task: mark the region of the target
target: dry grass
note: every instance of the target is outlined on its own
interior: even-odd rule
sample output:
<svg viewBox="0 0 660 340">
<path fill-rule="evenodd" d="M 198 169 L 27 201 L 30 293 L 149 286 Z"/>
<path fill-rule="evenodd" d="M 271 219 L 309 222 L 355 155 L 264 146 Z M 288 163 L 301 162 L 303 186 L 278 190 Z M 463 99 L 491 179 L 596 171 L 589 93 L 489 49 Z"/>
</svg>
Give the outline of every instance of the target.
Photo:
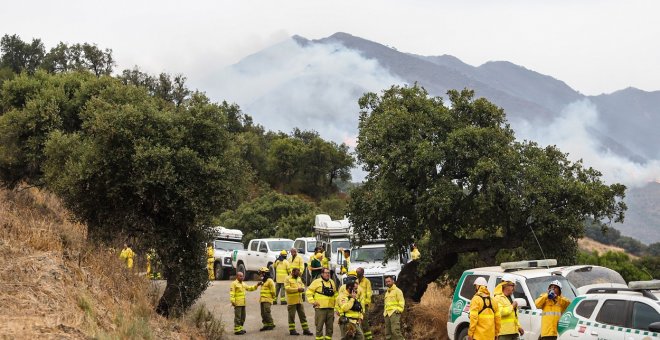
<svg viewBox="0 0 660 340">
<path fill-rule="evenodd" d="M 451 288 L 447 286 L 441 287 L 434 283 L 431 283 L 419 303 L 411 307 L 410 311 L 412 324 L 410 328 L 410 338 L 415 339 L 436 339 L 441 340 L 448 339 L 446 325 L 448 318 L 448 312 L 452 301 L 451 298 L 453 292 Z"/>
<path fill-rule="evenodd" d="M 599 242 L 595 240 L 584 237 L 586 238 L 579 239 L 578 242 L 579 249 L 592 253 L 594 250 L 600 255 L 607 253 L 608 251 L 626 253 L 632 260 L 640 258 L 632 254 L 628 253 L 625 249 L 611 245 L 607 245 Z"/>
<path fill-rule="evenodd" d="M 116 250 L 96 246 L 87 243 L 87 227 L 72 220 L 71 216 L 54 195 L 34 188 L 22 188 L 14 191 L 0 190 L 0 333 L 5 338 L 87 338 L 92 337 L 102 339 L 160 339 L 205 338 L 204 330 L 198 330 L 192 321 L 164 319 L 153 312 L 153 304 L 157 299 L 149 280 L 123 269 Z"/>
</svg>

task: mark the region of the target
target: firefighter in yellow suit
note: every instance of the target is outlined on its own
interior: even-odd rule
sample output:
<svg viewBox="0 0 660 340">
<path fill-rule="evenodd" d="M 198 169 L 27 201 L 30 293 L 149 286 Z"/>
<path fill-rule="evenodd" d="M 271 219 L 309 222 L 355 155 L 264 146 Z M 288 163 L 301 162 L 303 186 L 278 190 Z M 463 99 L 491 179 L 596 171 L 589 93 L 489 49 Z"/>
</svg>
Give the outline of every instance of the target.
<svg viewBox="0 0 660 340">
<path fill-rule="evenodd" d="M 262 279 L 262 284 L 260 292 L 260 302 L 262 321 L 263 326 L 259 331 L 265 331 L 274 329 L 275 327 L 271 312 L 271 307 L 275 298 L 275 291 L 276 287 L 274 282 L 270 276 L 270 270 L 266 267 L 261 267 L 260 272 Z"/>
<path fill-rule="evenodd" d="M 414 245 L 412 246 L 411 257 L 413 261 L 415 261 L 419 260 L 421 256 L 420 252 L 417 247 L 418 246 Z"/>
<path fill-rule="evenodd" d="M 316 340 L 331 340 L 333 335 L 334 313 L 334 307 L 336 303 L 336 299 L 338 294 L 334 281 L 330 279 L 330 270 L 322 267 L 320 277 L 311 283 L 306 292 L 307 301 L 313 305 L 315 313 Z M 325 335 L 322 333 L 325 325 Z"/>
<path fill-rule="evenodd" d="M 388 340 L 392 339 L 395 340 L 404 340 L 400 328 L 400 317 L 405 307 L 405 300 L 402 292 L 395 284 L 394 279 L 390 276 L 386 276 L 385 280 L 385 284 L 388 288 L 384 297 L 384 313 L 383 313 L 385 320 L 385 338 Z"/>
<path fill-rule="evenodd" d="M 135 255 L 129 245 L 125 243 L 124 247 L 120 253 L 120 259 L 121 259 L 125 262 L 126 266 L 129 270 L 133 268 L 133 259 Z"/>
<path fill-rule="evenodd" d="M 300 276 L 300 271 L 298 267 L 292 269 L 291 275 L 286 279 L 285 286 L 287 302 L 288 320 L 290 335 L 300 335 L 295 328 L 295 315 L 297 313 L 300 320 L 304 335 L 314 335 L 310 332 L 302 302 L 303 301 L 302 297 L 305 287 Z"/>
<path fill-rule="evenodd" d="M 336 302 L 335 310 L 339 315 L 339 324 L 341 332 L 341 339 L 344 340 L 350 339 L 363 340 L 364 336 L 361 326 L 362 321 L 364 317 L 363 310 L 364 312 L 363 301 L 359 291 L 360 289 L 355 276 L 350 275 L 346 277 L 346 281 L 340 290 Z"/>
<path fill-rule="evenodd" d="M 234 335 L 241 335 L 246 333 L 243 327 L 245 321 L 246 315 L 245 307 L 246 303 L 246 291 L 255 291 L 263 282 L 259 282 L 257 285 L 249 286 L 243 282 L 244 276 L 242 272 L 237 272 L 235 281 L 233 281 L 230 287 L 230 301 L 235 310 L 234 327 Z"/>
<path fill-rule="evenodd" d="M 359 287 L 364 296 L 363 298 L 364 310 L 364 314 L 368 314 L 367 313 L 371 304 L 373 291 L 372 288 L 371 281 L 364 276 L 364 269 L 359 266 L 356 271 L 358 282 Z M 364 338 L 367 340 L 373 339 L 373 337 L 367 317 L 365 316 L 362 321 L 361 327 L 364 334 Z"/>
<path fill-rule="evenodd" d="M 478 277 L 474 283 L 476 292 L 470 303 L 470 314 L 469 312 L 470 323 L 468 331 L 468 340 L 481 340 L 494 339 L 500 331 L 500 317 L 499 306 L 495 301 L 491 299 L 490 293 L 487 288 L 487 283 L 486 279 L 482 277 Z"/>
<path fill-rule="evenodd" d="M 562 313 L 564 312 L 570 303 L 569 300 L 561 295 L 562 284 L 557 280 L 553 280 L 548 287 L 548 293 L 545 293 L 535 300 L 535 304 L 537 308 L 542 309 L 541 335 L 541 339 L 556 339 L 558 335 L 558 323 Z"/>
<path fill-rule="evenodd" d="M 208 279 L 211 281 L 215 279 L 214 272 L 214 263 L 215 259 L 214 258 L 214 249 L 212 245 L 212 243 L 208 243 L 207 246 L 207 263 Z"/>
<path fill-rule="evenodd" d="M 516 340 L 525 333 L 519 322 L 517 312 L 517 304 L 512 298 L 516 283 L 515 277 L 509 274 L 505 274 L 502 278 L 501 283 L 497 286 L 493 292 L 495 301 L 498 304 L 501 317 L 500 320 L 500 330 L 498 336 L 498 340 Z"/>
<path fill-rule="evenodd" d="M 289 274 L 289 263 L 287 259 L 287 250 L 281 250 L 280 255 L 273 265 L 275 271 L 276 291 L 275 298 L 272 304 L 277 304 L 278 297 L 281 301 L 281 305 L 286 305 L 285 294 L 285 290 L 284 285 Z"/>
</svg>

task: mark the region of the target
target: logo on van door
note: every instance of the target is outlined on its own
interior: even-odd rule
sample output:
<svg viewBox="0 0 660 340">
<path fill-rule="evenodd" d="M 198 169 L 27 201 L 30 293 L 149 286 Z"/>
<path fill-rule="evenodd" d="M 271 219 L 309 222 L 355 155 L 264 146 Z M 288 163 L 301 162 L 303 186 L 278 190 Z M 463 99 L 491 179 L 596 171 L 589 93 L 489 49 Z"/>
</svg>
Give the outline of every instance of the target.
<svg viewBox="0 0 660 340">
<path fill-rule="evenodd" d="M 452 309 L 452 314 L 457 316 L 461 314 L 463 310 L 465 304 L 463 300 L 460 299 L 454 303 Z"/>
</svg>

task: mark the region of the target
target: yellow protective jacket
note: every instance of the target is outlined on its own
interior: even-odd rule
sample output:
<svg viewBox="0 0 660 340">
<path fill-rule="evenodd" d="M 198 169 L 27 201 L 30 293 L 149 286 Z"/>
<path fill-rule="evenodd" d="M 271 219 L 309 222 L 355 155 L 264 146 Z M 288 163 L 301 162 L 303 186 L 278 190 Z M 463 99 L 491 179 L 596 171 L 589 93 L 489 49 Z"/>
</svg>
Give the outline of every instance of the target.
<svg viewBox="0 0 660 340">
<path fill-rule="evenodd" d="M 287 304 L 289 305 L 302 304 L 302 294 L 304 293 L 298 291 L 299 288 L 305 288 L 301 278 L 300 277 L 296 278 L 289 276 L 284 284 L 286 293 Z"/>
<path fill-rule="evenodd" d="M 341 274 L 345 274 L 350 271 L 350 257 L 348 258 L 344 257 L 343 260 L 340 272 Z"/>
<path fill-rule="evenodd" d="M 478 340 L 494 339 L 500 331 L 500 315 L 498 303 L 491 299 L 490 294 L 486 286 L 479 286 L 479 289 L 471 301 L 469 314 L 470 322 L 468 333 L 473 339 Z"/>
<path fill-rule="evenodd" d="M 120 254 L 120 260 L 121 258 L 124 262 L 125 260 L 126 265 L 129 269 L 133 268 L 133 258 L 135 254 L 134 253 L 130 247 L 127 247 L 122 250 Z"/>
<path fill-rule="evenodd" d="M 498 335 L 518 334 L 518 330 L 520 326 L 517 314 L 517 310 L 513 308 L 512 303 L 506 296 L 502 293 L 503 283 L 500 283 L 495 289 L 493 293 L 494 294 L 494 298 L 498 305 L 500 314 L 500 330 Z"/>
<path fill-rule="evenodd" d="M 289 274 L 289 263 L 286 259 L 282 261 L 277 260 L 273 265 L 275 269 L 276 274 L 276 278 L 275 279 L 277 283 L 285 283 L 287 278 Z"/>
<path fill-rule="evenodd" d="M 418 249 L 414 249 L 411 253 L 412 260 L 419 260 L 421 256 L 421 255 Z"/>
<path fill-rule="evenodd" d="M 251 286 L 237 280 L 234 280 L 230 287 L 230 302 L 235 306 L 246 306 L 246 296 L 245 291 L 253 291 L 257 289 L 257 285 Z"/>
<path fill-rule="evenodd" d="M 542 310 L 541 336 L 557 336 L 558 334 L 557 328 L 559 319 L 570 303 L 568 299 L 560 295 L 553 300 L 549 299 L 546 292 L 535 300 L 536 307 Z"/>
<path fill-rule="evenodd" d="M 363 318 L 363 313 L 351 310 L 351 309 L 356 301 L 363 304 L 360 288 L 358 287 L 357 295 L 357 299 L 353 299 L 345 288 L 345 285 L 343 285 L 338 294 L 335 307 L 335 311 L 341 315 L 345 316 L 350 319 L 350 321 L 354 323 Z M 364 304 L 363 309 L 364 311 Z"/>
<path fill-rule="evenodd" d="M 372 288 L 371 281 L 366 278 L 367 277 L 363 277 L 362 279 L 358 281 L 359 286 L 364 296 L 363 300 L 365 307 L 369 306 L 371 304 L 373 291 Z"/>
<path fill-rule="evenodd" d="M 318 278 L 311 283 L 307 290 L 305 294 L 309 303 L 313 304 L 316 302 L 320 303 L 318 308 L 334 308 L 336 303 L 336 299 L 338 294 L 335 284 L 333 280 L 328 280 L 326 281 L 321 278 Z M 328 287 L 332 287 L 334 294 L 333 296 L 327 296 L 323 294 L 323 286 Z"/>
<path fill-rule="evenodd" d="M 275 285 L 274 281 L 270 278 L 268 278 L 263 284 L 261 287 L 260 292 L 260 302 L 267 302 L 272 304 L 276 296 L 276 292 Z"/>
<path fill-rule="evenodd" d="M 289 266 L 288 273 L 290 274 L 294 268 L 299 268 L 301 275 L 303 274 L 304 266 L 304 262 L 302 257 L 298 253 L 296 256 L 291 258 Z"/>
<path fill-rule="evenodd" d="M 402 313 L 404 309 L 405 305 L 405 300 L 402 291 L 394 284 L 388 288 L 385 294 L 384 299 L 384 311 L 383 315 L 388 317 L 395 313 Z"/>
<path fill-rule="evenodd" d="M 210 246 L 208 247 L 207 248 L 207 262 L 209 263 L 213 263 L 214 261 L 214 248 Z"/>
<path fill-rule="evenodd" d="M 329 266 L 329 259 L 325 256 L 325 252 L 324 255 L 324 256 L 321 261 L 322 267 L 327 269 L 331 268 Z"/>
</svg>

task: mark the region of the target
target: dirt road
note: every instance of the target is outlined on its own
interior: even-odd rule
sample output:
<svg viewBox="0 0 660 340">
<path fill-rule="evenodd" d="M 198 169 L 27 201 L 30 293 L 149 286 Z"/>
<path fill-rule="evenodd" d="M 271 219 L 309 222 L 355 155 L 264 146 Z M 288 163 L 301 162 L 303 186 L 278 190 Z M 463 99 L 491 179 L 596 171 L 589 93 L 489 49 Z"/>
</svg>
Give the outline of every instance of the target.
<svg viewBox="0 0 660 340">
<path fill-rule="evenodd" d="M 225 329 L 229 339 L 270 339 L 274 340 L 285 339 L 314 339 L 314 336 L 290 336 L 288 329 L 287 310 L 286 305 L 273 305 L 271 310 L 276 328 L 270 331 L 260 332 L 259 330 L 262 326 L 260 312 L 259 295 L 259 291 L 247 292 L 246 320 L 244 327 L 247 333 L 240 336 L 233 335 L 233 325 L 234 311 L 229 301 L 229 288 L 232 281 L 213 281 L 196 304 L 203 304 L 212 312 L 217 316 L 222 318 L 225 325 Z M 314 311 L 312 307 L 308 302 L 304 302 L 305 311 L 310 328 L 313 334 L 315 332 L 314 319 Z M 333 338 L 340 339 L 340 332 L 335 319 Z M 302 331 L 299 320 L 296 316 L 296 328 L 298 332 L 302 334 Z M 256 281 L 251 281 L 247 284 L 256 284 Z"/>
</svg>

